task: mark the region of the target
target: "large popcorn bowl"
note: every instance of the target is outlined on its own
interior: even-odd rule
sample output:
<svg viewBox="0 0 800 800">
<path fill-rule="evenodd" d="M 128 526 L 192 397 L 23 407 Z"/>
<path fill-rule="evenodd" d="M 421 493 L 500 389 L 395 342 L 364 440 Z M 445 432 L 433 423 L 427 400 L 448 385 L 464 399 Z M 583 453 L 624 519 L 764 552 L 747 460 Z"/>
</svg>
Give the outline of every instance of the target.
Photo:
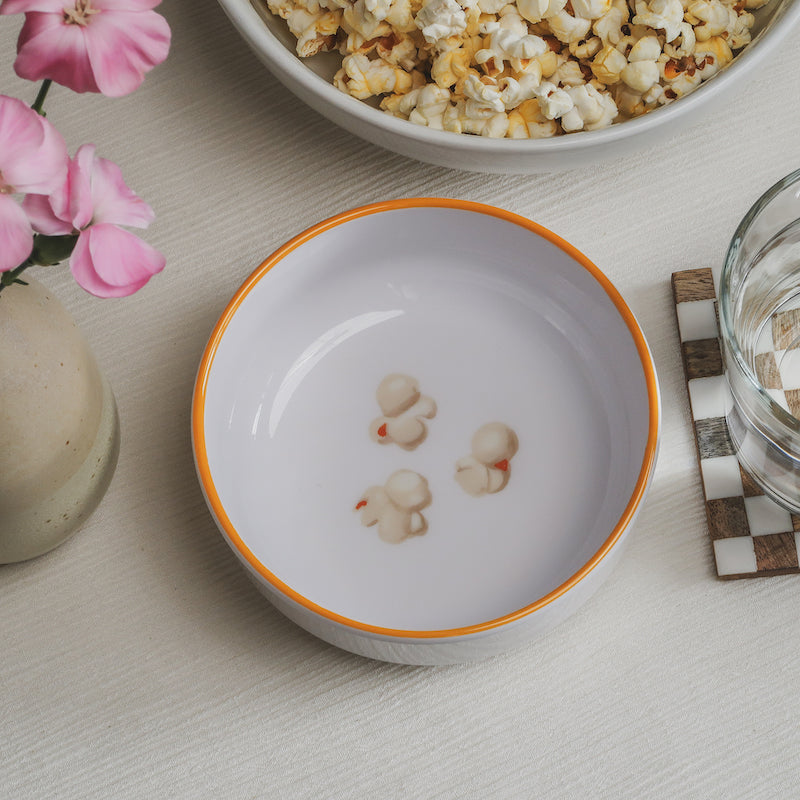
<svg viewBox="0 0 800 800">
<path fill-rule="evenodd" d="M 422 199 L 387 202 L 349 211 L 309 229 L 276 251 L 241 286 L 216 325 L 201 361 L 193 401 L 193 444 L 199 479 L 211 511 L 225 539 L 262 592 L 284 614 L 321 639 L 365 656 L 404 663 L 443 664 L 487 657 L 527 641 L 562 621 L 590 597 L 617 564 L 653 474 L 659 430 L 659 396 L 654 366 L 640 328 L 619 294 L 597 267 L 563 240 L 527 219 L 487 206 L 454 200 Z M 412 397 L 416 423 L 404 398 L 418 384 L 421 395 Z"/>
<path fill-rule="evenodd" d="M 598 130 L 578 132 L 547 139 L 498 139 L 436 130 L 394 117 L 337 89 L 331 81 L 341 62 L 339 54 L 323 53 L 302 60 L 295 53 L 296 42 L 283 20 L 271 14 L 261 0 L 218 0 L 243 37 L 276 78 L 311 107 L 348 131 L 386 149 L 432 164 L 471 171 L 498 173 L 530 173 L 569 169 L 628 154 L 632 148 L 653 144 L 696 122 L 708 111 L 734 94 L 788 34 L 800 16 L 800 0 L 773 0 L 755 12 L 754 39 L 736 57 L 734 61 L 691 93 L 650 113 Z"/>
</svg>

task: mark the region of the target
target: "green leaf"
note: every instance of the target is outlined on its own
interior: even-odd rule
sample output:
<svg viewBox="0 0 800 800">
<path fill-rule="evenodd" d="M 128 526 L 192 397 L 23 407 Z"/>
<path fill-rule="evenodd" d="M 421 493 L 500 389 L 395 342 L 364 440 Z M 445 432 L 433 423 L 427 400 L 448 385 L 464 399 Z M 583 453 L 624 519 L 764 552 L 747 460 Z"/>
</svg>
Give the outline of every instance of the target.
<svg viewBox="0 0 800 800">
<path fill-rule="evenodd" d="M 34 246 L 30 259 L 33 263 L 45 266 L 58 264 L 70 256 L 79 235 L 73 234 L 58 236 L 48 236 L 37 234 L 34 238 Z"/>
</svg>

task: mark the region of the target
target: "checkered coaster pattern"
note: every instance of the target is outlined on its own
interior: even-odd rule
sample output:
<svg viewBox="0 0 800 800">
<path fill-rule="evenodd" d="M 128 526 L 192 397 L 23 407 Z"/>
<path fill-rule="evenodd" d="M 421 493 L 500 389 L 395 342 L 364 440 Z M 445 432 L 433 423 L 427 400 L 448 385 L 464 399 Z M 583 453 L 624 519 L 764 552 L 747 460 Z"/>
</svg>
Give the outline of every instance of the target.
<svg viewBox="0 0 800 800">
<path fill-rule="evenodd" d="M 729 435 L 725 415 L 730 399 L 719 342 L 716 296 L 711 269 L 693 269 L 672 274 L 672 285 L 701 476 L 704 491 L 709 531 L 719 577 L 726 579 L 800 573 L 800 515 L 792 514 L 766 496 L 739 463 Z M 800 325 L 800 311 L 792 310 L 775 316 L 770 334 L 773 340 L 762 343 L 757 360 L 758 377 L 776 400 L 800 418 L 800 342 L 794 340 L 792 332 Z"/>
</svg>

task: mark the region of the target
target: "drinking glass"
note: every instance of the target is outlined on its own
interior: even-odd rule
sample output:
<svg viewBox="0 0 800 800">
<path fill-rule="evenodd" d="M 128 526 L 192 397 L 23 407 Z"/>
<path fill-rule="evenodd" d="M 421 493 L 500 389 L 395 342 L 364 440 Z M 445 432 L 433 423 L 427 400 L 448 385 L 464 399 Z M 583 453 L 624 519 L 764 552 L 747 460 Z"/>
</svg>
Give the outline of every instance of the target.
<svg viewBox="0 0 800 800">
<path fill-rule="evenodd" d="M 719 324 L 727 379 L 731 389 L 732 403 L 726 415 L 729 431 L 740 462 L 766 494 L 791 511 L 800 513 L 800 170 L 796 170 L 775 184 L 756 201 L 737 228 L 726 254 L 719 285 Z"/>
</svg>

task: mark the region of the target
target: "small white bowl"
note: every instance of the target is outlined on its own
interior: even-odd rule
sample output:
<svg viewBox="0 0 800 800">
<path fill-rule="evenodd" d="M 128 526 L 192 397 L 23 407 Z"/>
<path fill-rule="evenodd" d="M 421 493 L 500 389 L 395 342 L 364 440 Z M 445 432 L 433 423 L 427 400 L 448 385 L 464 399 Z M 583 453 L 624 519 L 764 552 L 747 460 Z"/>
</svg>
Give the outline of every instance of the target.
<svg viewBox="0 0 800 800">
<path fill-rule="evenodd" d="M 261 0 L 219 0 L 220 4 L 244 39 L 277 79 L 311 107 L 348 131 L 372 143 L 409 157 L 441 166 L 486 173 L 538 173 L 592 165 L 601 160 L 628 156 L 635 148 L 653 145 L 696 123 L 711 110 L 740 92 L 761 63 L 771 55 L 800 19 L 800 0 L 774 0 L 755 12 L 754 40 L 738 54 L 732 63 L 689 95 L 643 116 L 599 130 L 575 133 L 548 139 L 528 140 L 497 139 L 435 130 L 394 117 L 340 91 L 330 82 L 342 58 L 337 53 L 324 53 L 308 59 L 299 59 L 294 50 L 296 42 L 289 32 L 285 22 L 264 8 Z"/>
<path fill-rule="evenodd" d="M 439 664 L 483 658 L 521 643 L 563 621 L 595 591 L 617 561 L 650 480 L 656 457 L 660 415 L 656 372 L 642 332 L 622 298 L 596 266 L 559 237 L 527 219 L 485 205 L 443 198 L 390 201 L 352 210 L 314 226 L 275 251 L 241 286 L 217 323 L 200 364 L 193 401 L 193 446 L 201 486 L 223 535 L 266 596 L 288 617 L 326 641 L 369 657 L 406 663 Z M 394 544 L 381 540 L 375 527 L 364 527 L 355 508 L 368 486 L 381 485 L 398 469 L 411 469 L 427 479 L 433 501 L 423 510 L 428 532 Z M 439 407 L 424 441 L 414 450 L 376 443 L 369 435 L 370 423 L 380 415 L 375 388 L 390 373 L 410 374 Z M 504 490 L 472 497 L 455 481 L 456 460 L 469 454 L 471 437 L 480 426 L 495 421 L 511 426 L 520 441 Z"/>
</svg>

